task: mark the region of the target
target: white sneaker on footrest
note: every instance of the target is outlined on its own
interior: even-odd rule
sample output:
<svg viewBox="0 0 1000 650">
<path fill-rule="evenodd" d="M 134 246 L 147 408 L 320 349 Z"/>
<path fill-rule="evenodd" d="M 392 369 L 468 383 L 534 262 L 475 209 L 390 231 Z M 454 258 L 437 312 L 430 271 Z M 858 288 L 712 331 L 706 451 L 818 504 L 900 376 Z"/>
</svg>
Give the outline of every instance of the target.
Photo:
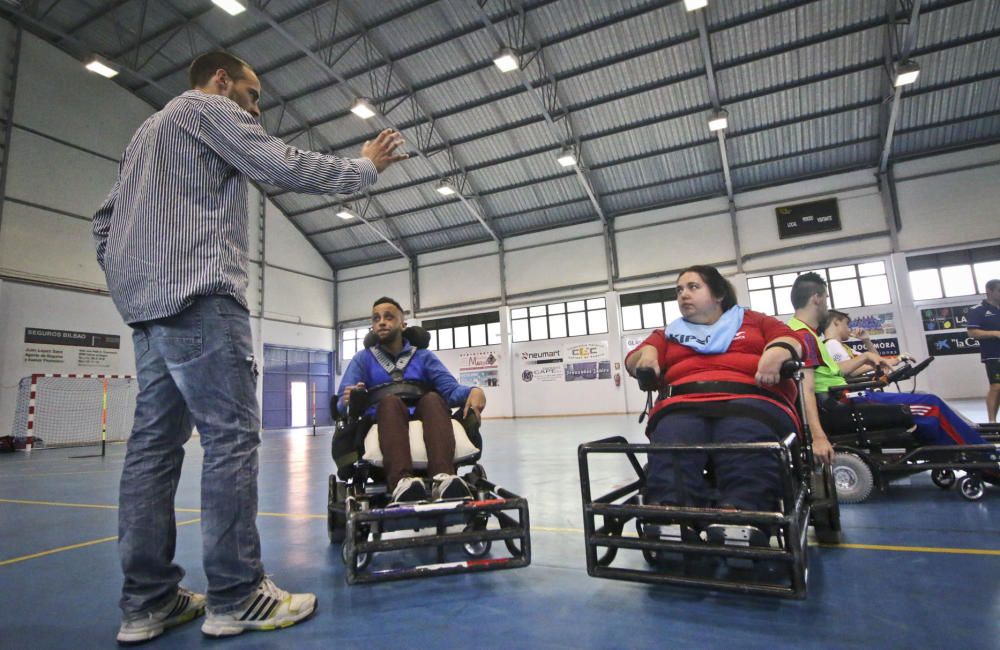
<svg viewBox="0 0 1000 650">
<path fill-rule="evenodd" d="M 472 498 L 472 493 L 469 487 L 463 479 L 456 475 L 440 473 L 433 476 L 433 483 L 431 499 L 435 501 L 440 500 L 463 499 Z"/>
<path fill-rule="evenodd" d="M 233 636 L 248 630 L 273 630 L 290 626 L 306 618 L 314 612 L 317 600 L 315 595 L 310 593 L 291 594 L 277 587 L 269 578 L 265 577 L 240 609 L 226 614 L 214 614 L 209 610 L 201 629 L 203 634 L 214 637 Z"/>
</svg>

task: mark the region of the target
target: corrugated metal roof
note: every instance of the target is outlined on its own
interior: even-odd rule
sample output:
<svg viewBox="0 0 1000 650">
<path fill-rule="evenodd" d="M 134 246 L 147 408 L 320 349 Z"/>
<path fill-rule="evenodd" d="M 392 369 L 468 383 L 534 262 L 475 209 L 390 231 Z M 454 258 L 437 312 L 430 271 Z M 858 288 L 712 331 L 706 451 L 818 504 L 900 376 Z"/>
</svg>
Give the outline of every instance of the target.
<svg viewBox="0 0 1000 650">
<path fill-rule="evenodd" d="M 202 0 L 163 0 L 148 3 L 90 0 L 55 3 L 41 20 L 52 30 L 37 33 L 67 48 L 66 30 L 93 52 L 121 57 L 118 64 L 154 79 L 156 87 L 124 74 L 120 83 L 156 104 L 187 88 L 186 68 L 195 52 L 223 46 L 251 62 L 261 72 L 266 127 L 299 148 L 323 148 L 345 156 L 357 156 L 362 143 L 388 124 L 401 128 L 414 149 L 433 123 L 434 136 L 418 145 L 438 153 L 429 159 L 418 157 L 389 169 L 372 189 L 368 218 L 411 251 L 437 250 L 490 237 L 463 205 L 433 191 L 437 179 L 469 170 L 465 191 L 482 195 L 479 209 L 503 237 L 598 218 L 574 173 L 554 163 L 561 145 L 579 142 L 589 178 L 607 214 L 725 195 L 719 144 L 705 126 L 711 103 L 695 15 L 666 0 L 624 0 L 615 3 L 572 0 L 520 0 L 486 4 L 483 9 L 511 47 L 523 47 L 524 76 L 537 90 L 525 91 L 520 73 L 502 74 L 489 63 L 498 43 L 483 25 L 477 4 L 461 0 L 386 0 L 378 2 L 299 0 L 266 3 L 263 9 L 293 37 L 290 43 L 255 9 L 233 18 Z M 873 0 L 725 0 L 704 9 L 720 101 L 730 114 L 726 142 L 735 190 L 878 164 L 890 86 L 884 63 L 886 3 Z M 918 83 L 903 90 L 893 155 L 913 157 L 946 148 L 1000 140 L 1000 4 L 994 0 L 921 0 L 919 30 L 912 56 L 922 67 Z M 306 196 L 267 188 L 277 206 L 293 218 L 336 268 L 400 256 L 367 225 L 337 220 L 333 213 L 341 202 L 363 208 L 364 197 Z M 354 93 L 367 95 L 390 112 L 381 120 L 361 121 L 347 111 Z M 406 101 L 406 87 L 417 88 L 417 103 Z M 552 127 L 543 118 L 542 104 L 557 119 Z M 309 48 L 324 65 L 308 58 L 300 47 Z M 325 64 L 349 82 L 339 85 Z M 518 40 L 522 7 L 525 41 Z"/>
</svg>

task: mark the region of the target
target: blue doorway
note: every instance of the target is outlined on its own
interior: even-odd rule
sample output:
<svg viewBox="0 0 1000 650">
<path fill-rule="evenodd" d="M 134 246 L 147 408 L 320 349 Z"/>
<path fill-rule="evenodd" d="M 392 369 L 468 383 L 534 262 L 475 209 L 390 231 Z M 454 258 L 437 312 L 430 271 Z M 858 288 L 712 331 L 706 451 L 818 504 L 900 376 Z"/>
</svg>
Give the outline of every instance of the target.
<svg viewBox="0 0 1000 650">
<path fill-rule="evenodd" d="M 286 428 L 294 426 L 330 426 L 329 399 L 333 380 L 331 363 L 332 353 L 328 351 L 285 347 L 264 344 L 264 355 L 262 425 L 264 429 Z"/>
</svg>

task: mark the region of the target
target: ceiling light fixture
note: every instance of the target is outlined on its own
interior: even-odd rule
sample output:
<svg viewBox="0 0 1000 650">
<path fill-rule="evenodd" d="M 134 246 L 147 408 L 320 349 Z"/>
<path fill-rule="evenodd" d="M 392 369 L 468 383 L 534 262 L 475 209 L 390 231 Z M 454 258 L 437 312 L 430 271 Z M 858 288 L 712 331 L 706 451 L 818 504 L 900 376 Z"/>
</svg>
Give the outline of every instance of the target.
<svg viewBox="0 0 1000 650">
<path fill-rule="evenodd" d="M 518 55 L 516 51 L 509 47 L 502 47 L 493 55 L 493 62 L 499 70 L 506 73 L 519 69 L 520 64 Z"/>
<path fill-rule="evenodd" d="M 898 87 L 913 84 L 920 74 L 920 67 L 915 61 L 905 61 L 896 64 L 894 86 Z"/>
<path fill-rule="evenodd" d="M 726 129 L 728 126 L 728 112 L 724 109 L 713 110 L 710 116 L 708 123 L 709 130 L 713 132 Z"/>
<path fill-rule="evenodd" d="M 705 8 L 708 4 L 708 0 L 684 0 L 685 9 L 689 12 Z"/>
<path fill-rule="evenodd" d="M 246 10 L 246 7 L 240 2 L 236 0 L 211 0 L 214 4 L 222 9 L 232 16 L 238 15 Z"/>
<path fill-rule="evenodd" d="M 350 109 L 351 112 L 362 119 L 369 119 L 375 116 L 376 112 L 370 102 L 365 98 L 356 98 L 354 101 Z"/>
<path fill-rule="evenodd" d="M 577 159 L 575 154 L 572 148 L 567 146 L 568 147 L 564 147 L 557 158 L 557 162 L 564 167 L 571 167 L 576 165 Z"/>
<path fill-rule="evenodd" d="M 357 215 L 352 211 L 345 207 L 339 210 L 335 215 L 341 219 L 346 220 L 352 219 Z"/>
<path fill-rule="evenodd" d="M 117 75 L 118 71 L 108 66 L 96 58 L 85 65 L 86 69 L 107 78 L 111 78 Z"/>
<path fill-rule="evenodd" d="M 436 191 L 444 196 L 449 196 L 453 195 L 457 193 L 457 191 L 453 184 L 447 179 L 443 179 L 438 183 L 436 187 Z"/>
</svg>

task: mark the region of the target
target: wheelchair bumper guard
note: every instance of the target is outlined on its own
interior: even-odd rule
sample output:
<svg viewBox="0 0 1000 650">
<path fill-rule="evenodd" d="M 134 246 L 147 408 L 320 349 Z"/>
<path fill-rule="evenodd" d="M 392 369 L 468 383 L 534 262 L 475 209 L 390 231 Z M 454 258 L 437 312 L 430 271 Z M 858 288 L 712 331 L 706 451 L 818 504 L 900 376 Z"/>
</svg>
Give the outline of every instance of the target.
<svg viewBox="0 0 1000 650">
<path fill-rule="evenodd" d="M 689 587 L 693 586 L 749 594 L 804 598 L 807 591 L 807 536 L 812 504 L 810 474 L 793 436 L 781 442 L 722 445 L 633 444 L 618 436 L 580 445 L 578 453 L 581 482 L 585 540 L 588 574 L 596 577 Z M 782 465 L 783 512 L 737 511 L 675 506 L 646 505 L 642 503 L 642 491 L 645 486 L 645 473 L 635 455 L 667 451 L 676 453 L 746 451 L 777 454 Z M 646 526 L 673 524 L 756 526 L 772 532 L 778 539 L 778 548 L 711 544 L 700 540 L 655 538 L 643 534 Z M 636 474 L 636 480 L 595 499 L 591 495 L 589 459 L 592 454 L 626 454 Z M 686 563 L 703 559 L 712 562 L 730 561 L 775 569 L 764 579 L 756 571 L 714 570 L 707 574 L 689 575 Z M 619 549 L 639 550 L 650 567 L 644 569 L 611 567 Z M 671 572 L 659 559 L 668 553 L 683 556 L 685 568 Z M 637 537 L 623 536 L 625 526 L 632 519 L 636 520 Z M 603 525 L 597 526 L 597 517 L 603 518 Z"/>
<path fill-rule="evenodd" d="M 346 531 L 343 550 L 348 584 L 383 582 L 425 576 L 477 572 L 529 566 L 531 560 L 530 527 L 527 500 L 481 478 L 472 488 L 482 497 L 476 500 L 448 501 L 370 508 L 368 500 L 349 497 L 345 505 L 346 517 Z M 377 554 L 427 548 L 436 548 L 436 561 L 414 566 L 366 570 L 372 557 Z M 491 558 L 479 557 L 457 561 L 447 561 L 446 546 L 460 546 L 477 548 L 476 556 L 486 554 L 495 541 L 503 541 L 510 557 Z M 434 528 L 435 534 L 381 539 L 382 532 Z M 501 527 L 493 529 L 485 528 L 490 518 L 495 518 Z M 462 532 L 448 532 L 447 527 L 464 524 Z"/>
</svg>

